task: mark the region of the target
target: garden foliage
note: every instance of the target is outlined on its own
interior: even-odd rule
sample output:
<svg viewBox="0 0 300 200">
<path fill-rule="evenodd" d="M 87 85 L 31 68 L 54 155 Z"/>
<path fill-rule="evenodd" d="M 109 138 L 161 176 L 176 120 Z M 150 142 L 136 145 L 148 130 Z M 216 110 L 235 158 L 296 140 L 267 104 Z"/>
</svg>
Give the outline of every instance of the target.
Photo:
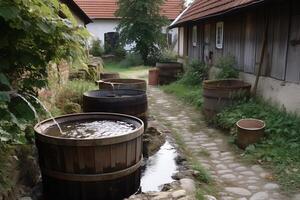
<svg viewBox="0 0 300 200">
<path fill-rule="evenodd" d="M 101 41 L 98 39 L 94 40 L 93 39 L 91 46 L 90 50 L 89 48 L 89 53 L 94 56 L 97 57 L 99 57 L 103 55 L 104 51 L 103 47 L 101 45 Z"/>
<path fill-rule="evenodd" d="M 126 0 L 119 0 L 118 3 L 119 8 L 116 13 L 116 17 L 120 17 L 120 22 L 118 28 L 119 33 L 120 31 L 120 37 L 121 41 L 125 44 L 135 44 L 135 51 L 139 53 L 142 57 L 144 64 L 148 65 L 152 65 L 155 60 L 157 54 L 166 44 L 166 38 L 162 31 L 163 26 L 167 25 L 167 19 L 160 15 L 160 6 L 165 2 L 162 0 L 136 0 L 132 1 Z"/>
<path fill-rule="evenodd" d="M 222 57 L 216 62 L 215 67 L 219 68 L 220 69 L 219 73 L 218 73 L 216 78 L 219 79 L 225 79 L 234 78 L 238 78 L 239 74 L 239 71 L 235 68 L 237 68 L 237 64 L 235 58 L 236 57 L 230 56 L 225 56 L 227 57 Z"/>
<path fill-rule="evenodd" d="M 0 125 L 0 141 L 8 143 L 24 142 L 24 125 L 35 120 L 31 117 L 26 117 L 20 120 L 10 111 L 9 106 L 11 103 L 11 97 L 7 91 L 12 90 L 16 90 L 20 93 L 28 93 L 36 95 L 38 88 L 46 87 L 47 81 L 47 67 L 50 61 L 57 62 L 64 59 L 70 62 L 75 66 L 82 66 L 85 59 L 85 37 L 87 33 L 85 29 L 77 25 L 76 22 L 68 8 L 57 0 L 1 0 L 0 3 L 0 101 L 0 110 L 1 116 Z M 19 107 L 26 111 L 24 103 Z M 24 113 L 33 113 L 29 111 Z"/>
<path fill-rule="evenodd" d="M 208 78 L 208 74 L 209 68 L 206 64 L 201 62 L 197 60 L 193 60 L 187 65 L 185 75 L 184 73 L 183 77 L 178 81 L 186 85 L 201 85 L 203 81 L 207 79 Z"/>
<path fill-rule="evenodd" d="M 217 125 L 225 129 L 232 129 L 233 133 L 235 133 L 235 123 L 239 120 L 245 118 L 255 118 L 263 120 L 266 122 L 266 138 L 261 143 L 248 147 L 246 155 L 259 161 L 266 164 L 270 164 L 270 166 L 274 168 L 280 182 L 290 190 L 300 188 L 300 177 L 299 173 L 300 169 L 300 118 L 293 114 L 287 113 L 284 109 L 280 110 L 261 100 L 252 99 L 247 102 L 241 102 L 238 104 L 225 109 L 224 111 L 217 115 L 216 121 Z"/>
</svg>

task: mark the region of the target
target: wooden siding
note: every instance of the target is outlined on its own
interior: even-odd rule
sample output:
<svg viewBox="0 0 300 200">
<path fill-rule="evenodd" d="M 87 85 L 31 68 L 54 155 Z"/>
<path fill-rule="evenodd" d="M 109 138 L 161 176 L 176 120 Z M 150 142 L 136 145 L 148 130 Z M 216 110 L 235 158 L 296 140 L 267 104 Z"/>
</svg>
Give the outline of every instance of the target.
<svg viewBox="0 0 300 200">
<path fill-rule="evenodd" d="M 290 0 L 286 1 L 280 1 L 272 2 L 263 6 L 255 7 L 232 14 L 211 19 L 203 20 L 197 23 L 198 29 L 198 37 L 197 46 L 194 48 L 191 40 L 193 24 L 188 26 L 189 37 L 188 40 L 188 56 L 192 59 L 199 59 L 205 61 L 209 51 L 213 53 L 213 63 L 223 56 L 231 55 L 235 56 L 237 61 L 239 70 L 249 73 L 254 74 L 260 58 L 263 38 L 266 27 L 266 20 L 268 20 L 268 33 L 267 52 L 266 50 L 263 66 L 263 75 L 272 77 L 279 80 L 297 83 L 300 83 L 300 2 L 296 0 Z M 220 21 L 224 21 L 224 42 L 223 49 L 216 49 L 216 23 Z M 206 36 L 205 26 L 209 26 L 210 36 Z M 205 38 L 209 38 L 209 42 L 205 42 Z"/>
</svg>

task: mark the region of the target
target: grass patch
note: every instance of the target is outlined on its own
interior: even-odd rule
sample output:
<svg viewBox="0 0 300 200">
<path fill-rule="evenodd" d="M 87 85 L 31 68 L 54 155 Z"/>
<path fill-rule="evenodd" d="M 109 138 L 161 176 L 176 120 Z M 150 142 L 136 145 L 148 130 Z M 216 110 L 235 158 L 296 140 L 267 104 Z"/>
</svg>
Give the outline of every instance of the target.
<svg viewBox="0 0 300 200">
<path fill-rule="evenodd" d="M 149 69 L 149 67 L 143 66 L 125 67 L 120 64 L 121 63 L 113 62 L 108 62 L 110 63 L 106 63 L 104 69 L 107 72 L 113 72 L 120 73 L 121 76 L 125 78 L 133 78 L 131 77 L 138 78 L 146 78 L 148 74 L 147 72 Z"/>
<path fill-rule="evenodd" d="M 202 94 L 202 90 L 200 85 L 194 85 L 192 86 L 184 84 L 179 81 L 178 81 L 168 85 L 163 86 L 160 88 L 162 88 L 164 92 L 175 95 L 176 97 L 180 99 L 184 102 L 191 105 L 196 107 L 199 108 L 201 107 L 203 103 Z"/>
<path fill-rule="evenodd" d="M 234 134 L 236 130 L 232 128 L 239 119 L 246 118 L 255 118 L 263 120 L 266 122 L 266 138 L 259 144 L 249 146 L 246 150 L 245 158 L 249 160 L 261 163 L 266 166 L 271 168 L 274 171 L 275 177 L 279 181 L 286 191 L 295 191 L 300 189 L 300 118 L 293 114 L 287 113 L 286 111 L 278 109 L 263 101 L 258 99 L 251 99 L 250 101 L 241 103 L 233 106 L 226 109 L 218 115 L 215 121 L 217 125 L 225 129 L 231 129 Z"/>
</svg>

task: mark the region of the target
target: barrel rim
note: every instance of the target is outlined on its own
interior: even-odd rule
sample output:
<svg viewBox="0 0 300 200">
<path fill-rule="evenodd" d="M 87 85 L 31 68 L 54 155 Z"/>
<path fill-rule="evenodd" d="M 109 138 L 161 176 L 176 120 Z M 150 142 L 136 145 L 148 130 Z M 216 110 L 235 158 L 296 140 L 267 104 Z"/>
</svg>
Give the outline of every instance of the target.
<svg viewBox="0 0 300 200">
<path fill-rule="evenodd" d="M 265 121 L 253 118 L 246 118 L 244 119 L 240 119 L 237 123 L 236 121 L 236 126 L 241 129 L 243 130 L 252 131 L 256 131 L 265 129 L 266 125 Z M 257 128 L 248 128 L 240 125 L 241 121 L 242 122 L 244 121 L 250 121 L 259 122 L 261 125 L 261 127 Z"/>
<path fill-rule="evenodd" d="M 90 93 L 97 92 L 101 93 L 102 92 L 110 92 L 113 90 L 104 89 L 106 90 L 101 90 L 97 89 L 99 90 L 91 90 L 83 93 L 83 97 L 94 99 L 108 99 L 113 100 L 126 99 L 124 98 L 128 99 L 140 97 L 145 97 L 146 95 L 146 91 L 142 90 L 134 89 L 117 89 L 114 91 L 131 91 L 140 92 L 139 94 L 131 96 L 121 97 L 113 97 L 113 98 L 108 96 L 106 97 L 104 96 L 96 97 L 88 95 Z"/>
<path fill-rule="evenodd" d="M 140 126 L 128 133 L 123 135 L 100 138 L 95 139 L 91 138 L 90 139 L 66 138 L 55 136 L 48 135 L 44 133 L 39 129 L 43 124 L 51 122 L 53 124 L 44 129 L 45 130 L 50 127 L 56 124 L 55 123 L 52 119 L 47 119 L 40 122 L 35 125 L 34 128 L 36 139 L 40 140 L 41 141 L 53 144 L 62 144 L 68 146 L 94 146 L 98 144 L 105 145 L 115 144 L 124 142 L 129 141 L 142 135 L 144 131 L 144 122 L 138 118 L 133 116 L 122 114 L 117 113 L 97 112 L 90 112 L 88 113 L 80 113 L 64 115 L 57 117 L 53 118 L 57 121 L 59 121 L 59 119 L 63 119 L 68 118 L 79 116 L 112 116 L 125 118 L 133 120 L 140 124 Z"/>
<path fill-rule="evenodd" d="M 111 82 L 115 84 L 129 84 L 133 85 L 138 84 L 146 84 L 146 81 L 142 79 L 138 79 L 122 78 L 109 78 L 107 79 L 103 79 L 102 82 L 99 83 L 111 83 Z M 117 82 L 119 81 L 133 81 L 131 82 Z"/>
<path fill-rule="evenodd" d="M 240 79 L 219 79 L 215 80 L 207 80 L 203 81 L 203 89 L 212 89 L 210 90 L 217 89 L 242 89 L 251 88 L 251 84 L 248 83 Z M 237 85 L 229 86 L 224 85 L 218 86 L 214 85 L 214 83 L 222 83 L 224 81 L 233 81 L 241 83 L 242 84 L 235 86 Z"/>
</svg>

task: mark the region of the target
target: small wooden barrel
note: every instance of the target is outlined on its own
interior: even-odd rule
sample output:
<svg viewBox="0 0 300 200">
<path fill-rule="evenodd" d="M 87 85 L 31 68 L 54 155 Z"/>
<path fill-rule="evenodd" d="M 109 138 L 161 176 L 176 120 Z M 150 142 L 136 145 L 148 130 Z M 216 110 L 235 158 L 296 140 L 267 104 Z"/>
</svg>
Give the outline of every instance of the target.
<svg viewBox="0 0 300 200">
<path fill-rule="evenodd" d="M 103 90 L 122 89 L 126 89 L 141 90 L 146 91 L 147 89 L 147 85 L 145 80 L 135 79 L 105 79 L 103 80 L 98 82 L 99 84 L 99 89 Z"/>
<path fill-rule="evenodd" d="M 182 63 L 174 62 L 165 62 L 161 63 L 156 63 L 156 66 L 159 70 L 159 84 L 162 85 L 169 84 L 177 80 L 183 73 L 184 72 Z"/>
<path fill-rule="evenodd" d="M 256 119 L 241 119 L 236 123 L 237 129 L 237 146 L 243 149 L 247 148 L 249 145 L 254 144 L 258 142 L 264 137 L 265 123 L 264 121 Z"/>
<path fill-rule="evenodd" d="M 159 69 L 155 68 L 150 70 L 149 69 L 148 80 L 148 84 L 153 86 L 157 86 L 159 83 Z"/>
<path fill-rule="evenodd" d="M 148 114 L 148 105 L 147 96 L 145 91 L 137 90 L 95 90 L 84 93 L 83 98 L 83 112 L 109 112 L 125 114 L 134 116 L 140 119 L 144 122 L 145 129 L 147 128 Z"/>
<path fill-rule="evenodd" d="M 119 73 L 100 73 L 100 80 L 109 79 L 113 79 L 120 78 L 120 77 Z"/>
<path fill-rule="evenodd" d="M 133 124 L 137 128 L 128 134 L 119 136 L 96 139 L 71 139 L 46 135 L 48 131 L 56 126 L 52 119 L 47 120 L 40 123 L 35 126 L 36 145 L 39 153 L 39 162 L 42 174 L 44 195 L 47 200 L 96 200 L 94 199 L 120 200 L 128 197 L 137 191 L 140 185 L 140 168 L 142 157 L 142 136 L 144 129 L 143 122 L 135 117 L 117 114 L 103 113 L 87 113 L 83 114 L 68 115 L 56 118 L 56 121 L 60 124 L 66 123 L 70 124 L 82 121 L 109 120 L 115 120 L 127 122 Z"/>
<path fill-rule="evenodd" d="M 213 117 L 222 110 L 226 107 L 244 98 L 248 98 L 250 95 L 251 85 L 240 80 L 234 79 L 229 79 L 225 80 L 212 80 L 204 81 L 203 84 L 203 100 L 204 98 L 203 107 L 203 111 L 205 115 L 208 119 Z"/>
</svg>

